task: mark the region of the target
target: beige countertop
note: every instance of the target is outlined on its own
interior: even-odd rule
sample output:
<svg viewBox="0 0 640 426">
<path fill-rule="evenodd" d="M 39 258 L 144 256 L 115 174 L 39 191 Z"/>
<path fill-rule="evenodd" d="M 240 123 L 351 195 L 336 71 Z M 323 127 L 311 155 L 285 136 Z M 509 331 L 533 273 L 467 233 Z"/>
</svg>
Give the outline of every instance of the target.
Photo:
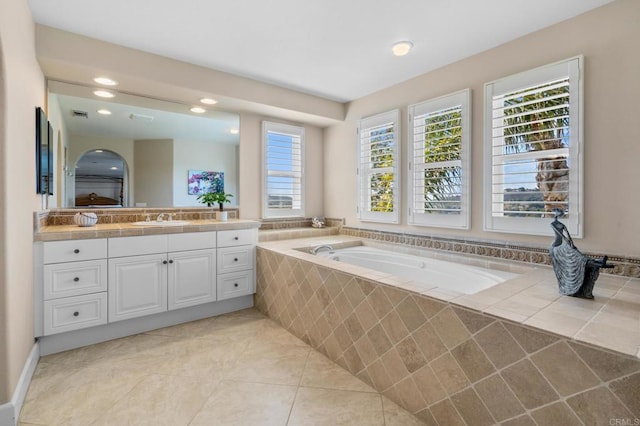
<svg viewBox="0 0 640 426">
<path fill-rule="evenodd" d="M 179 226 L 141 226 L 130 223 L 119 223 L 99 224 L 88 227 L 82 227 L 75 225 L 66 225 L 44 226 L 38 231 L 34 232 L 34 241 L 51 241 L 115 237 L 149 235 L 196 232 L 242 229 L 251 229 L 260 227 L 259 221 L 236 219 L 229 219 L 228 221 L 206 220 L 189 220 L 187 225 Z"/>
<path fill-rule="evenodd" d="M 468 295 L 436 287 L 427 289 L 411 281 L 369 269 L 312 255 L 295 249 L 326 244 L 338 245 L 342 244 L 349 245 L 362 239 L 341 235 L 330 235 L 319 237 L 263 242 L 257 246 L 307 261 L 421 294 L 498 317 L 625 354 L 640 358 L 640 279 L 601 274 L 594 288 L 595 299 L 589 300 L 559 295 L 556 277 L 551 267 L 482 257 L 429 250 L 423 250 L 392 244 L 394 252 L 402 251 L 411 254 L 427 255 L 454 262 L 460 262 L 519 273 L 516 277 L 477 293 Z M 366 245 L 381 246 L 386 244 L 368 241 Z"/>
</svg>

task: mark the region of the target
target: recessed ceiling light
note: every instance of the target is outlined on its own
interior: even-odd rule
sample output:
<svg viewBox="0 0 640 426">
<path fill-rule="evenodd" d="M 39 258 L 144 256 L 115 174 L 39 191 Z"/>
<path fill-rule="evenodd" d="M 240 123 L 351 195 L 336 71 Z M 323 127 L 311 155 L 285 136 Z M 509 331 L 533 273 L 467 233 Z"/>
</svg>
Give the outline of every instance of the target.
<svg viewBox="0 0 640 426">
<path fill-rule="evenodd" d="M 114 86 L 118 84 L 118 82 L 106 77 L 97 77 L 93 79 L 96 83 L 109 86 Z"/>
<path fill-rule="evenodd" d="M 110 111 L 106 109 L 100 109 L 96 111 L 98 112 L 98 113 L 102 115 L 110 115 L 112 114 L 111 111 Z"/>
<path fill-rule="evenodd" d="M 233 128 L 228 131 L 232 134 L 237 134 L 239 133 L 239 129 Z"/>
<path fill-rule="evenodd" d="M 97 90 L 93 92 L 94 94 L 94 95 L 105 98 L 112 98 L 116 96 L 111 92 L 103 90 Z"/>
<path fill-rule="evenodd" d="M 409 53 L 413 46 L 413 43 L 410 41 L 402 41 L 395 43 L 392 48 L 392 51 L 395 56 L 403 56 Z"/>
<path fill-rule="evenodd" d="M 199 100 L 201 101 L 200 102 L 207 105 L 213 105 L 218 103 L 218 101 L 214 99 L 208 98 L 203 98 Z"/>
<path fill-rule="evenodd" d="M 189 110 L 192 112 L 200 114 L 206 112 L 206 110 L 200 107 L 193 107 Z"/>
</svg>

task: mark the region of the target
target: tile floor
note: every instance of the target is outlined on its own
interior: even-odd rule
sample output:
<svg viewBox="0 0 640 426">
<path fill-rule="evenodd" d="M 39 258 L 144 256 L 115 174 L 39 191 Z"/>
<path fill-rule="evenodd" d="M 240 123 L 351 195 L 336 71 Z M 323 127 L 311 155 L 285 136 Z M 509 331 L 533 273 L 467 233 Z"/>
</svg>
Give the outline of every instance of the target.
<svg viewBox="0 0 640 426">
<path fill-rule="evenodd" d="M 229 314 L 157 330 L 48 356 L 41 358 L 29 389 L 18 425 L 243 425 L 366 425 L 409 426 L 422 424 L 419 420 L 394 403 L 254 309 L 249 309 Z"/>
</svg>

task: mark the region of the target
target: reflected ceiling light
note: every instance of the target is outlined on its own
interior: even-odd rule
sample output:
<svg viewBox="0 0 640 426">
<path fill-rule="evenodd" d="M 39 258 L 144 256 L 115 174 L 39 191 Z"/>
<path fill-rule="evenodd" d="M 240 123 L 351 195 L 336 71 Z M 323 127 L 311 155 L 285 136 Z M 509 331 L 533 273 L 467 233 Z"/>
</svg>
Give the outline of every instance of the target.
<svg viewBox="0 0 640 426">
<path fill-rule="evenodd" d="M 109 169 L 113 170 L 117 170 L 119 169 L 115 166 L 113 166 Z"/>
<path fill-rule="evenodd" d="M 200 102 L 207 105 L 213 105 L 218 103 L 218 101 L 210 98 L 204 98 L 200 99 Z"/>
<path fill-rule="evenodd" d="M 395 43 L 392 48 L 392 51 L 395 56 L 403 56 L 409 53 L 413 46 L 413 43 L 410 41 L 402 41 Z"/>
<path fill-rule="evenodd" d="M 233 128 L 228 131 L 232 134 L 237 134 L 239 133 L 239 129 Z"/>
<path fill-rule="evenodd" d="M 102 115 L 110 115 L 112 114 L 111 111 L 110 111 L 106 109 L 100 109 L 96 111 L 98 112 L 98 113 Z"/>
<path fill-rule="evenodd" d="M 114 86 L 118 84 L 118 82 L 106 77 L 97 77 L 93 79 L 96 83 L 108 86 Z"/>
<path fill-rule="evenodd" d="M 112 98 L 116 96 L 111 92 L 103 90 L 97 90 L 93 92 L 94 94 L 94 95 L 105 98 Z"/>
<path fill-rule="evenodd" d="M 100 149 L 93 151 L 97 153 L 101 153 L 104 151 Z"/>
<path fill-rule="evenodd" d="M 192 112 L 200 114 L 206 112 L 206 110 L 200 107 L 193 107 L 189 110 Z"/>
</svg>

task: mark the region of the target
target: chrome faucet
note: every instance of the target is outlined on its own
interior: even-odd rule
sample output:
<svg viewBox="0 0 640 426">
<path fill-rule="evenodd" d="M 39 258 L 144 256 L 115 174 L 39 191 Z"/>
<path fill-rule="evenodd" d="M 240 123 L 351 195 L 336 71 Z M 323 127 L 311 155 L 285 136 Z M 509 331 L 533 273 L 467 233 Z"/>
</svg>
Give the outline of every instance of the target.
<svg viewBox="0 0 640 426">
<path fill-rule="evenodd" d="M 330 245 L 320 245 L 316 247 L 315 247 L 310 250 L 310 253 L 316 255 L 320 250 L 325 249 L 331 251 L 333 251 L 334 250 L 332 246 Z"/>
<path fill-rule="evenodd" d="M 158 222 L 162 222 L 164 219 L 164 213 L 161 213 L 157 216 L 156 221 Z"/>
</svg>

